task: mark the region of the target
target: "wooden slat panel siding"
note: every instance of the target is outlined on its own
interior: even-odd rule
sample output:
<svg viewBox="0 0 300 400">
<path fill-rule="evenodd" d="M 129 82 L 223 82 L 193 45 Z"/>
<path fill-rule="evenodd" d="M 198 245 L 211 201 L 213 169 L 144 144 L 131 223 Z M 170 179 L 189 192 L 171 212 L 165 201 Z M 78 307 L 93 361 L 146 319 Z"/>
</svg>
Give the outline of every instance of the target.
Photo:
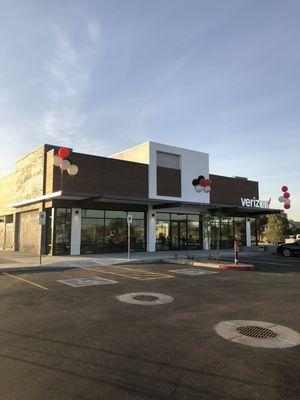
<svg viewBox="0 0 300 400">
<path fill-rule="evenodd" d="M 162 167 L 157 167 L 157 195 L 164 196 L 181 197 L 181 170 L 174 169 Z"/>
<path fill-rule="evenodd" d="M 127 196 L 141 198 L 148 198 L 148 166 L 144 164 L 83 154 L 79 153 L 72 153 L 70 157 L 72 163 L 77 165 L 79 169 L 79 173 L 74 177 L 69 177 L 66 172 L 63 186 L 63 190 L 74 192 L 79 192 L 92 193 L 116 196 Z M 61 189 L 59 187 L 54 186 L 54 191 Z"/>
<path fill-rule="evenodd" d="M 259 196 L 258 182 L 254 181 L 239 179 L 216 175 L 210 175 L 210 179 L 212 180 L 212 184 L 210 196 L 210 202 L 213 204 L 232 205 L 237 206 L 241 206 L 241 198 L 251 198 L 255 197 L 258 200 Z"/>
</svg>

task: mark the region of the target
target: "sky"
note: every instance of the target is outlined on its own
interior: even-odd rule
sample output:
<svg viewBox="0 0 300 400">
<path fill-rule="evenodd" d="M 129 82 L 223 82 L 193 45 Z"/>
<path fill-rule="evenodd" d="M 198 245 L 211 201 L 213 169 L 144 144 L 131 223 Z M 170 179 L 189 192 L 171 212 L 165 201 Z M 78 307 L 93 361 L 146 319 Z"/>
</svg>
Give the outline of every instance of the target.
<svg viewBox="0 0 300 400">
<path fill-rule="evenodd" d="M 300 0 L 105 0 L 0 0 L 0 176 L 13 170 L 17 158 L 44 143 L 73 147 L 75 151 L 106 156 L 148 140 L 210 153 L 210 172 L 222 175 L 241 176 L 260 181 L 260 199 L 272 198 L 271 208 L 283 208 L 278 201 L 282 185 L 287 185 L 291 194 L 291 208 L 288 212 L 289 219 L 300 220 Z"/>
</svg>

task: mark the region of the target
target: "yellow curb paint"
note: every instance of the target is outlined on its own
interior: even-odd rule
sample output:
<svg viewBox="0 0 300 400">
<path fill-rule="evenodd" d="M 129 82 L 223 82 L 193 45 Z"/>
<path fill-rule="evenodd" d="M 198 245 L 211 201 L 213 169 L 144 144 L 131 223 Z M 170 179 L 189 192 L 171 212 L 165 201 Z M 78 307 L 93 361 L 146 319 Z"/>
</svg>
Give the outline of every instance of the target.
<svg viewBox="0 0 300 400">
<path fill-rule="evenodd" d="M 13 275 L 3 272 L 3 274 L 15 279 L 18 280 L 22 281 L 37 287 L 43 289 L 43 290 L 47 290 L 49 289 L 43 286 L 33 282 L 25 279 L 23 278 L 18 277 L 14 275 Z"/>
</svg>

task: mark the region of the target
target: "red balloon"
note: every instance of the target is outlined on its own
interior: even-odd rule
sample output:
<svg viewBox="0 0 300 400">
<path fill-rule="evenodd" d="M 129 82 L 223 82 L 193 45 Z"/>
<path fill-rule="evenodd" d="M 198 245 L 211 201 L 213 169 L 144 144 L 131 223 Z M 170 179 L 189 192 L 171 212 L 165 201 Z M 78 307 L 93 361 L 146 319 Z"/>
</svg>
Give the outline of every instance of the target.
<svg viewBox="0 0 300 400">
<path fill-rule="evenodd" d="M 63 148 L 59 148 L 58 153 L 59 156 L 63 159 L 67 158 L 69 156 L 70 152 L 70 150 L 66 148 L 62 147 Z"/>
<path fill-rule="evenodd" d="M 289 192 L 285 192 L 283 195 L 284 198 L 289 198 L 290 197 L 290 193 Z"/>
<path fill-rule="evenodd" d="M 206 185 L 209 186 L 213 185 L 212 184 L 212 183 L 211 179 L 207 179 L 206 181 Z"/>
<path fill-rule="evenodd" d="M 283 191 L 281 192 L 287 192 L 288 188 L 287 186 L 282 186 L 281 190 Z"/>
<path fill-rule="evenodd" d="M 290 204 L 284 204 L 284 208 L 287 209 L 291 208 L 290 207 Z"/>
<path fill-rule="evenodd" d="M 199 184 L 202 186 L 206 186 L 206 179 L 202 178 L 202 180 L 201 178 Z"/>
</svg>

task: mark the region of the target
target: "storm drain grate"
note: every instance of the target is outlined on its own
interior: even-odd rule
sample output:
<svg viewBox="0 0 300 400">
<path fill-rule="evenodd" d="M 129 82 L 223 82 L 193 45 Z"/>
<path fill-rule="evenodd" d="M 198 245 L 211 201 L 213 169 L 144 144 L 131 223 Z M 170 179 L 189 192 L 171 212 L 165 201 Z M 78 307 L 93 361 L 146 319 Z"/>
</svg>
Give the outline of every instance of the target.
<svg viewBox="0 0 300 400">
<path fill-rule="evenodd" d="M 132 297 L 136 300 L 143 301 L 152 301 L 157 300 L 158 297 L 157 296 L 147 295 L 139 295 Z"/>
<path fill-rule="evenodd" d="M 263 339 L 274 338 L 278 335 L 275 332 L 270 329 L 258 326 L 250 325 L 246 325 L 248 326 L 240 326 L 235 329 L 242 335 L 258 339 Z"/>
</svg>

